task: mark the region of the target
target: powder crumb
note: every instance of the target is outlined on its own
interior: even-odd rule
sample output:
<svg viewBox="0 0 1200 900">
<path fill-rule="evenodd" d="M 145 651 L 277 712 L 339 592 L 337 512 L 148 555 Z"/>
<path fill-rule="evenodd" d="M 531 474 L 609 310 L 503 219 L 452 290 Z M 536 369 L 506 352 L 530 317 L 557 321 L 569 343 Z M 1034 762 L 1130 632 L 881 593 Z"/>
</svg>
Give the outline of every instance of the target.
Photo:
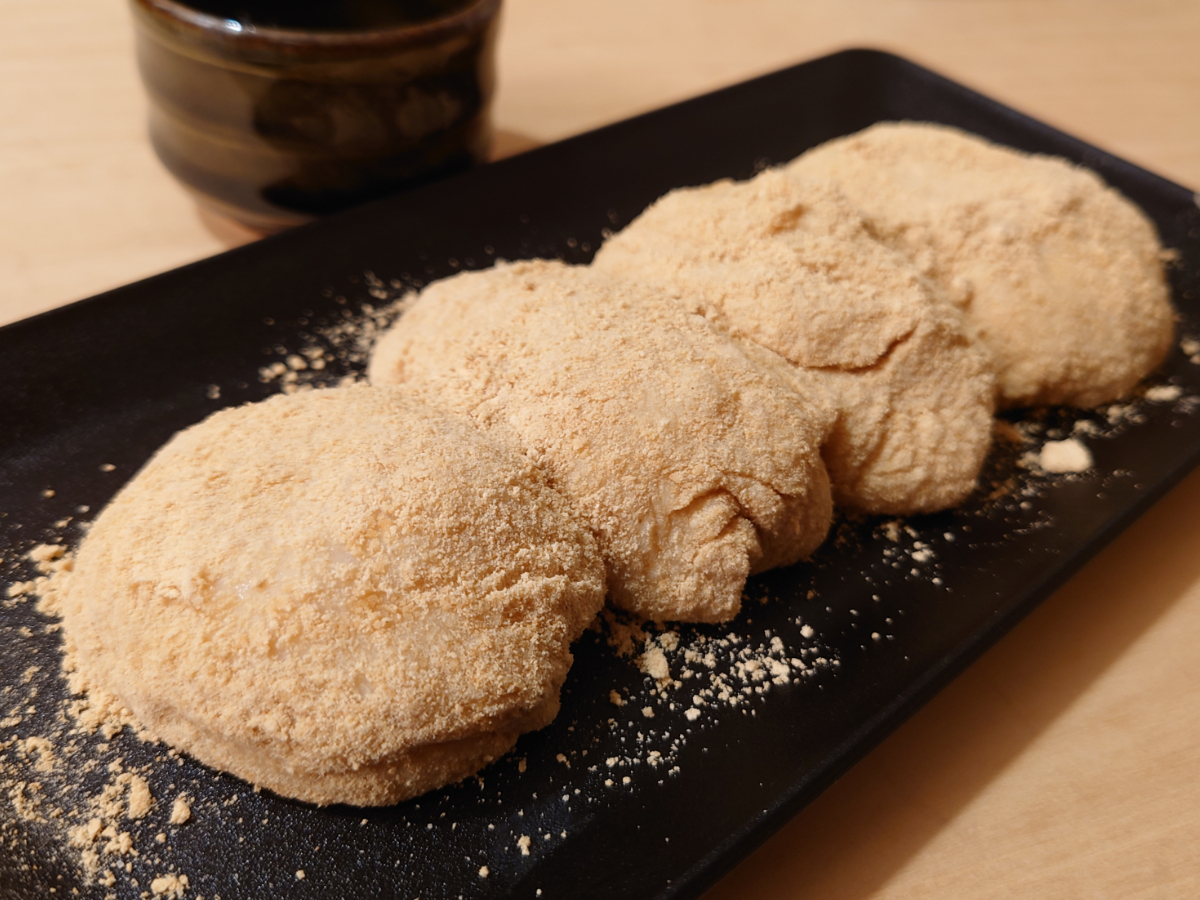
<svg viewBox="0 0 1200 900">
<path fill-rule="evenodd" d="M 644 706 L 641 711 L 642 715 L 646 718 L 653 718 L 655 714 L 653 710 L 650 706 Z"/>
<path fill-rule="evenodd" d="M 662 648 L 658 646 L 650 646 L 643 654 L 640 661 L 640 666 L 643 671 L 660 682 L 670 681 L 670 672 L 667 659 Z"/>
<path fill-rule="evenodd" d="M 9 599 L 25 595 L 33 591 L 37 584 L 33 579 L 28 581 L 12 583 L 7 589 L 6 594 Z"/>
<path fill-rule="evenodd" d="M 42 784 L 35 782 L 18 782 L 11 787 L 8 793 L 9 799 L 14 810 L 20 819 L 30 822 L 45 822 L 40 812 Z"/>
<path fill-rule="evenodd" d="M 814 629 L 809 625 L 805 624 L 807 625 L 803 625 L 800 631 L 802 637 L 808 639 L 813 637 L 815 633 Z"/>
<path fill-rule="evenodd" d="M 42 491 L 42 498 L 53 498 L 57 493 L 52 489 L 47 489 Z"/>
<path fill-rule="evenodd" d="M 1148 388 L 1145 393 L 1145 399 L 1151 402 L 1172 402 L 1179 399 L 1183 392 L 1182 388 L 1178 385 L 1159 385 Z"/>
<path fill-rule="evenodd" d="M 219 385 L 213 384 L 208 386 L 206 393 L 207 400 L 216 400 L 220 399 L 221 394 Z"/>
<path fill-rule="evenodd" d="M 114 464 L 109 463 L 105 463 L 100 466 L 100 471 L 108 473 L 115 471 L 116 467 Z"/>
<path fill-rule="evenodd" d="M 169 824 L 176 825 L 180 825 L 189 821 L 191 817 L 191 812 L 190 799 L 185 795 L 180 795 L 175 800 L 172 806 L 169 818 Z"/>
<path fill-rule="evenodd" d="M 35 770 L 42 774 L 50 774 L 55 771 L 57 762 L 51 742 L 44 737 L 34 736 L 20 742 L 21 749 L 27 757 L 36 757 Z"/>
<path fill-rule="evenodd" d="M 701 713 L 699 709 L 693 707 L 686 710 L 684 714 L 686 719 L 689 721 L 694 721 L 698 719 Z"/>
<path fill-rule="evenodd" d="M 298 869 L 295 873 L 296 880 L 304 880 L 306 876 L 304 869 Z"/>
<path fill-rule="evenodd" d="M 620 707 L 625 705 L 625 701 L 617 690 L 611 690 L 609 696 L 610 702 L 614 705 Z"/>
<path fill-rule="evenodd" d="M 87 847 L 95 843 L 104 828 L 101 818 L 95 817 L 87 822 L 71 829 L 68 834 L 69 843 L 73 846 L 82 847 Z"/>
<path fill-rule="evenodd" d="M 483 878 L 487 878 L 490 873 L 488 866 L 482 866 L 478 871 L 479 876 Z"/>
<path fill-rule="evenodd" d="M 153 804 L 153 798 L 150 792 L 149 787 L 145 779 L 135 775 L 130 778 L 129 785 L 127 815 L 128 819 L 140 820 L 148 814 Z"/>
<path fill-rule="evenodd" d="M 172 873 L 154 878 L 151 883 L 151 891 L 155 897 L 163 897 L 167 900 L 181 900 L 184 896 L 189 882 L 188 875 L 176 875 Z"/>
<path fill-rule="evenodd" d="M 1092 454 L 1086 446 L 1074 437 L 1059 441 L 1049 441 L 1043 446 L 1037 462 L 1042 470 L 1049 473 L 1077 473 L 1087 471 L 1093 464 Z"/>
<path fill-rule="evenodd" d="M 529 856 L 530 854 L 531 838 L 527 835 L 523 835 L 518 838 L 517 845 L 522 856 Z"/>
<path fill-rule="evenodd" d="M 1104 412 L 1109 425 L 1136 424 L 1141 421 L 1139 413 L 1136 407 L 1130 404 L 1111 404 Z"/>
<path fill-rule="evenodd" d="M 120 856 L 132 855 L 134 849 L 131 835 L 127 832 L 117 832 L 115 828 L 110 825 L 101 832 L 100 837 L 106 840 L 102 851 L 106 854 L 112 854 Z"/>
<path fill-rule="evenodd" d="M 35 564 L 43 563 L 48 563 L 61 557 L 64 553 L 65 549 L 62 545 L 52 544 L 39 544 L 31 548 L 26 557 Z"/>
</svg>

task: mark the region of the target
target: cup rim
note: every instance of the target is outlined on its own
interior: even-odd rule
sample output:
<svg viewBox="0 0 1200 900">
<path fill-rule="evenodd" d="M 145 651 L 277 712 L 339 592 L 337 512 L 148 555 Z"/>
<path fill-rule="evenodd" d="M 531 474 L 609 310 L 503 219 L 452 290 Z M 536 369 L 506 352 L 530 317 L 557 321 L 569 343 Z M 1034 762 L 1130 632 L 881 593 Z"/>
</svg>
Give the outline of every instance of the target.
<svg viewBox="0 0 1200 900">
<path fill-rule="evenodd" d="M 267 44 L 292 47 L 335 50 L 345 48 L 425 42 L 468 29 L 477 19 L 493 17 L 502 0 L 475 0 L 445 16 L 417 23 L 368 29 L 324 30 L 268 27 L 230 28 L 228 19 L 202 12 L 178 0 L 131 0 L 134 5 L 141 8 L 149 15 L 231 44 Z"/>
</svg>

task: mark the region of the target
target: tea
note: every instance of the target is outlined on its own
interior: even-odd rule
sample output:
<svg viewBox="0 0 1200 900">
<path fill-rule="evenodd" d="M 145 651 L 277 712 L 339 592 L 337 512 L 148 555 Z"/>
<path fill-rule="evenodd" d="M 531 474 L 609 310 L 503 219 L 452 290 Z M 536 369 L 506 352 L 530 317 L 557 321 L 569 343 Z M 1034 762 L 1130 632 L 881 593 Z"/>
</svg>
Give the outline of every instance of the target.
<svg viewBox="0 0 1200 900">
<path fill-rule="evenodd" d="M 468 5 L 471 0 L 188 0 L 186 5 L 200 12 L 237 23 L 244 28 L 264 28 L 317 31 L 359 31 L 416 24 L 442 17 Z"/>
</svg>

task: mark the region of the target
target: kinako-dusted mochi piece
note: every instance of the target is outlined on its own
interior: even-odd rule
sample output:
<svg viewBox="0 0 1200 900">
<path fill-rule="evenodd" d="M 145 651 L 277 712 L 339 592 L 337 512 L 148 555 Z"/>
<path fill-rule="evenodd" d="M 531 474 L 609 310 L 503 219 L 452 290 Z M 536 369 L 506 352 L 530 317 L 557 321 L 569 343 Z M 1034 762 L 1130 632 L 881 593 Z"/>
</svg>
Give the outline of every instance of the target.
<svg viewBox="0 0 1200 900">
<path fill-rule="evenodd" d="M 210 765 L 287 796 L 319 804 L 384 805 L 465 777 L 508 750 L 522 732 L 543 727 L 557 714 L 561 686 L 572 660 L 569 648 L 604 604 L 603 568 L 594 539 L 526 458 L 501 447 L 466 420 L 424 405 L 399 389 L 356 387 L 297 393 L 219 412 L 170 440 L 104 509 L 85 539 L 59 593 L 73 684 L 124 703 L 148 733 Z"/>
<path fill-rule="evenodd" d="M 819 448 L 831 423 L 828 409 L 795 391 L 785 380 L 788 366 L 753 345 L 741 345 L 706 320 L 582 268 L 537 260 L 461 274 L 428 286 L 375 348 L 368 375 L 374 384 L 405 383 L 450 409 L 470 414 L 485 430 L 526 451 L 596 533 L 606 564 L 610 597 L 615 604 L 652 620 L 723 621 L 737 614 L 748 574 L 804 559 L 823 541 L 831 519 L 831 495 Z"/>
<path fill-rule="evenodd" d="M 869 513 L 902 514 L 936 511 L 960 503 L 974 488 L 991 440 L 994 382 L 984 353 L 969 344 L 960 312 L 937 297 L 904 256 L 879 242 L 858 212 L 834 187 L 769 170 L 747 182 L 724 181 L 668 193 L 602 246 L 593 265 L 599 270 L 637 282 L 782 356 L 794 366 L 794 379 L 806 395 L 825 393 L 838 416 L 823 451 L 837 502 Z"/>
<path fill-rule="evenodd" d="M 883 240 L 902 251 L 966 313 L 970 334 L 992 352 L 998 379 L 998 403 L 1005 408 L 1050 404 L 1090 407 L 1123 397 L 1162 361 L 1173 340 L 1174 317 L 1163 272 L 1162 250 L 1153 223 L 1133 204 L 1091 172 L 1060 158 L 1020 153 L 943 125 L 886 122 L 812 149 L 786 167 L 797 177 L 831 179 L 859 207 Z"/>
</svg>

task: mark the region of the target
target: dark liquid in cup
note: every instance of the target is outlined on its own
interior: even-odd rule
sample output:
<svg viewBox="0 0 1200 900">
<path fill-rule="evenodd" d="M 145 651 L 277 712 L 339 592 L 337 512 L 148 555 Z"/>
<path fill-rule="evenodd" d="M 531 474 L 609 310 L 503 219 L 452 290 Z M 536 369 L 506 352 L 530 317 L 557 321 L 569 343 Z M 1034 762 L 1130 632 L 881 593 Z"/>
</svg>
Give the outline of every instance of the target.
<svg viewBox="0 0 1200 900">
<path fill-rule="evenodd" d="M 470 5 L 473 0 L 185 0 L 185 5 L 209 15 L 238 22 L 244 27 L 331 31 L 366 30 L 415 24 L 438 18 Z"/>
</svg>

